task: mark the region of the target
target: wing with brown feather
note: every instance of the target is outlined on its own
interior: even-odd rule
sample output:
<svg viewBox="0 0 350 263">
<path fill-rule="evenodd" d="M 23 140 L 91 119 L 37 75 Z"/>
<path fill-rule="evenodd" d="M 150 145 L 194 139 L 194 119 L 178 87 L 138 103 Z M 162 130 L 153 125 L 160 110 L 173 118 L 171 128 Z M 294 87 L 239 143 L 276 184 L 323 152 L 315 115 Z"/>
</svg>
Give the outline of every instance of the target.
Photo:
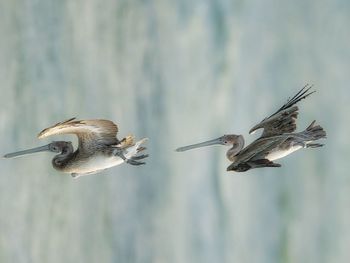
<svg viewBox="0 0 350 263">
<path fill-rule="evenodd" d="M 47 137 L 52 135 L 65 134 L 76 134 L 79 139 L 79 145 L 82 147 L 89 147 L 90 144 L 94 144 L 99 143 L 108 145 L 119 144 L 119 141 L 116 137 L 118 130 L 118 126 L 111 121 L 102 119 L 88 120 L 77 120 L 74 118 L 58 123 L 50 127 L 45 129 L 39 133 L 38 138 L 42 138 Z"/>
<path fill-rule="evenodd" d="M 297 94 L 290 99 L 280 108 L 274 113 L 268 117 L 263 120 L 249 131 L 250 134 L 259 129 L 262 128 L 264 129 L 261 137 L 267 137 L 279 135 L 286 133 L 290 133 L 296 131 L 296 121 L 298 114 L 298 108 L 295 104 L 304 99 L 316 91 L 308 91 L 313 87 L 308 84 L 302 88 Z"/>
</svg>

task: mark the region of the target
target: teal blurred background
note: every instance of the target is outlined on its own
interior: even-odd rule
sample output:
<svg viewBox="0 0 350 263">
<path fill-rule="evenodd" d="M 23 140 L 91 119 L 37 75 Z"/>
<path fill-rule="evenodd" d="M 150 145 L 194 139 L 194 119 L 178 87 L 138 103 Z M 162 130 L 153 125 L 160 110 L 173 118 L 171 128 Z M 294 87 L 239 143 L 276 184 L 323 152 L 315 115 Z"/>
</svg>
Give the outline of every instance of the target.
<svg viewBox="0 0 350 263">
<path fill-rule="evenodd" d="M 342 0 L 299 1 L 181 0 L 65 0 L 1 0 L 0 5 L 0 133 L 1 154 L 45 144 L 55 139 L 76 140 L 72 135 L 39 141 L 36 136 L 40 130 L 57 122 L 75 116 L 81 119 L 100 118 L 111 119 L 120 126 L 120 138 L 132 132 L 137 138 L 149 137 L 148 151 L 151 155 L 146 166 L 140 167 L 121 165 L 98 174 L 73 180 L 69 175 L 61 174 L 51 167 L 52 153 L 11 160 L 0 160 L 0 262 L 170 262 L 236 262 L 241 263 L 302 262 L 350 262 L 350 149 L 349 75 L 350 61 L 350 2 Z M 256 169 L 243 174 L 226 173 L 225 147 L 216 147 L 183 153 L 173 152 L 176 147 L 218 137 L 228 133 L 243 134 L 249 143 L 259 135 L 248 135 L 248 129 L 278 108 L 306 83 L 313 83 L 317 92 L 300 103 L 299 130 L 303 130 L 314 118 L 326 129 L 328 136 L 325 148 L 303 150 L 281 160 L 282 167 L 278 169 Z"/>
</svg>

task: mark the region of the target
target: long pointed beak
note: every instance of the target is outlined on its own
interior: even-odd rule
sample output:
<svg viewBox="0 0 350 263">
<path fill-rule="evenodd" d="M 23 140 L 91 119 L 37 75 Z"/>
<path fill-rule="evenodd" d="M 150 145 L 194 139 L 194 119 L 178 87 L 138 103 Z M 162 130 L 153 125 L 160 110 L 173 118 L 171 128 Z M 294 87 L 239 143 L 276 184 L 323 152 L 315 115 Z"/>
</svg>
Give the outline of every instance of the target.
<svg viewBox="0 0 350 263">
<path fill-rule="evenodd" d="M 32 154 L 45 151 L 50 151 L 49 144 L 47 145 L 30 149 L 16 152 L 12 153 L 5 154 L 3 157 L 6 158 L 13 158 L 18 157 L 24 155 Z"/>
<path fill-rule="evenodd" d="M 219 138 L 207 141 L 200 143 L 190 145 L 182 147 L 176 149 L 177 152 L 181 152 L 197 148 L 199 148 L 212 145 L 222 145 L 221 137 Z"/>
</svg>

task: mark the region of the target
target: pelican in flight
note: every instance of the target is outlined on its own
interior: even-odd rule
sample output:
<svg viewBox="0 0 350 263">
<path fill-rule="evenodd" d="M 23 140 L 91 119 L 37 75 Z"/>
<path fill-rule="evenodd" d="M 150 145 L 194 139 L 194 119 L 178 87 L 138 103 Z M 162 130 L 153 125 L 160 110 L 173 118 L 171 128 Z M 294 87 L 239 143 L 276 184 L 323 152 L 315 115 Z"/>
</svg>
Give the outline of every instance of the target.
<svg viewBox="0 0 350 263">
<path fill-rule="evenodd" d="M 225 135 L 216 139 L 196 144 L 181 147 L 175 150 L 181 152 L 196 148 L 212 145 L 221 145 L 232 146 L 225 155 L 232 164 L 227 167 L 227 171 L 245 172 L 251 169 L 266 167 L 281 167 L 281 165 L 273 161 L 284 157 L 302 148 L 313 148 L 322 147 L 323 144 L 314 142 L 320 139 L 326 138 L 326 133 L 321 126 L 315 124 L 315 120 L 303 131 L 299 132 L 295 132 L 296 128 L 296 121 L 298 114 L 298 108 L 296 104 L 316 91 L 310 91 L 312 86 L 306 85 L 301 90 L 274 113 L 253 127 L 249 132 L 250 134 L 259 129 L 263 129 L 262 136 L 244 148 L 244 137 L 241 135 Z"/>
<path fill-rule="evenodd" d="M 44 151 L 48 151 L 58 153 L 52 160 L 53 167 L 58 170 L 65 173 L 69 173 L 74 177 L 96 173 L 108 168 L 121 164 L 125 162 L 132 165 L 142 165 L 146 162 L 139 161 L 149 156 L 146 154 L 136 155 L 147 148 L 141 146 L 147 139 L 147 137 L 135 142 L 133 136 L 129 136 L 119 141 L 116 136 L 119 128 L 112 121 L 99 119 L 91 120 L 77 120 L 71 117 L 71 119 L 58 123 L 50 127 L 45 129 L 39 133 L 38 138 L 44 138 L 52 135 L 65 134 L 75 134 L 78 138 L 78 148 L 74 151 L 73 147 L 71 142 L 63 141 L 54 141 L 47 145 L 22 151 L 11 153 L 4 155 L 5 158 L 11 158 Z"/>
</svg>

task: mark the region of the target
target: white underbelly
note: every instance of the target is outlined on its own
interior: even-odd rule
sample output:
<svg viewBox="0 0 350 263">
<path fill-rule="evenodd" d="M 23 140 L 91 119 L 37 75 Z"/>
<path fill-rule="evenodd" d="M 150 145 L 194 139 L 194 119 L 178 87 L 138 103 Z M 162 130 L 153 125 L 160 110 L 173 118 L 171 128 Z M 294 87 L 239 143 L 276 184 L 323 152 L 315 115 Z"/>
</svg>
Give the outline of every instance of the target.
<svg viewBox="0 0 350 263">
<path fill-rule="evenodd" d="M 298 145 L 294 146 L 289 148 L 290 149 L 283 150 L 278 148 L 275 150 L 269 153 L 265 158 L 271 161 L 279 159 L 284 157 L 302 148 L 302 146 Z"/>
<path fill-rule="evenodd" d="M 75 171 L 70 171 L 73 173 L 85 174 L 89 174 L 93 173 L 122 164 L 124 161 L 123 159 L 117 156 L 107 157 L 106 157 L 102 155 L 100 156 L 94 156 L 89 160 L 80 165 L 78 169 Z"/>
<path fill-rule="evenodd" d="M 119 165 L 125 162 L 123 159 L 118 156 L 106 156 L 102 154 L 98 155 L 92 156 L 91 157 L 87 162 L 81 163 L 78 167 L 70 169 L 65 172 L 71 173 L 74 177 L 78 177 L 84 175 L 93 174 L 105 169 L 111 168 L 111 167 Z M 146 139 L 141 139 L 143 140 L 138 141 L 135 145 L 128 148 L 124 149 L 124 156 L 129 159 L 133 156 L 135 156 L 138 152 L 137 150 L 142 143 L 146 141 Z"/>
</svg>

